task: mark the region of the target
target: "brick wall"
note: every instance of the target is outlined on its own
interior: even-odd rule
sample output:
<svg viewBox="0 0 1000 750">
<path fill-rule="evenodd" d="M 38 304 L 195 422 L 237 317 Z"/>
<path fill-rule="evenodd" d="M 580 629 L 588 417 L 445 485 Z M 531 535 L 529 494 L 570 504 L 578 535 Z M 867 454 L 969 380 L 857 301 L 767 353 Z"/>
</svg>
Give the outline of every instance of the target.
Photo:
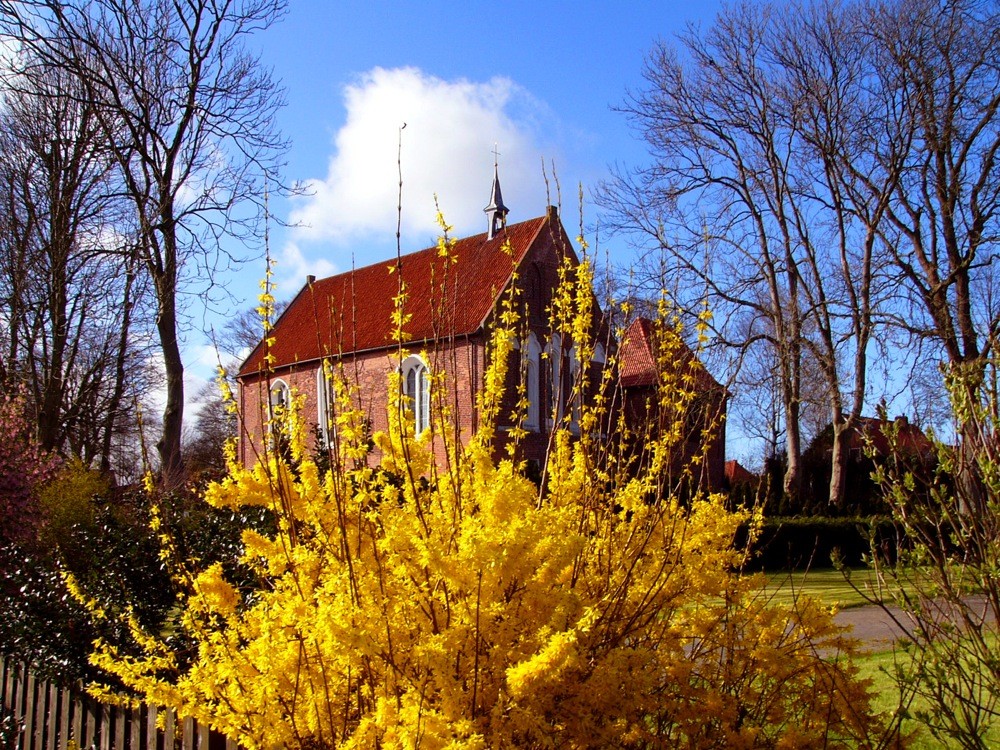
<svg viewBox="0 0 1000 750">
<path fill-rule="evenodd" d="M 691 467 L 694 483 L 698 489 L 709 491 L 720 491 L 725 487 L 726 397 L 725 390 L 720 387 L 697 395 L 688 406 L 684 418 L 683 439 L 674 448 L 670 458 L 670 472 L 673 477 L 679 476 L 686 467 Z M 645 425 L 649 425 L 652 433 L 649 438 L 656 438 L 658 430 L 670 427 L 659 413 L 657 387 L 641 385 L 624 389 L 624 406 L 626 423 L 630 425 L 637 440 L 645 440 Z M 704 451 L 705 455 L 704 461 L 699 465 L 692 464 L 692 458 Z"/>
<path fill-rule="evenodd" d="M 242 422 L 240 457 L 246 465 L 252 463 L 260 453 L 266 431 L 268 393 L 279 381 L 287 385 L 293 394 L 302 398 L 302 415 L 308 429 L 312 430 L 319 421 L 317 375 L 321 364 L 315 361 L 278 369 L 270 378 L 245 378 L 240 389 L 240 411 Z M 420 355 L 433 372 L 444 372 L 446 388 L 432 396 L 432 405 L 439 414 L 443 398 L 453 415 L 459 439 L 466 442 L 477 425 L 472 405 L 482 377 L 483 349 L 481 338 L 469 337 L 449 342 L 448 346 L 427 350 L 412 346 L 408 353 Z M 357 404 L 369 422 L 372 432 L 388 430 L 389 375 L 400 366 L 400 351 L 392 349 L 343 356 L 334 360 L 334 366 L 341 368 L 349 381 L 357 384 Z M 437 440 L 434 447 L 436 455 L 442 460 L 445 455 L 444 441 Z"/>
</svg>

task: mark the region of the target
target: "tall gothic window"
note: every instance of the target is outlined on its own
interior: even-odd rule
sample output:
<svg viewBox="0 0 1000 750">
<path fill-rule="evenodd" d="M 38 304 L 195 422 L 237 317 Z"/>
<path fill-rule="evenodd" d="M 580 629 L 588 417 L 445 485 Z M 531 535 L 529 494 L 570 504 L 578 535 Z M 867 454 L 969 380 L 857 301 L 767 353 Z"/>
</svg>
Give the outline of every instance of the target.
<svg viewBox="0 0 1000 750">
<path fill-rule="evenodd" d="M 316 375 L 317 405 L 317 421 L 321 443 L 325 447 L 329 447 L 333 433 L 332 414 L 330 407 L 331 402 L 330 393 L 330 384 L 326 375 L 325 369 L 321 363 Z"/>
<path fill-rule="evenodd" d="M 282 454 L 288 449 L 288 411 L 290 407 L 290 390 L 288 385 L 283 381 L 279 379 L 272 382 L 269 394 L 269 419 L 268 430 L 270 434 L 271 447 Z"/>
<path fill-rule="evenodd" d="M 289 407 L 290 401 L 289 387 L 285 382 L 279 379 L 274 381 L 271 385 L 270 390 L 270 412 L 269 416 L 272 421 L 280 421 L 287 415 L 287 411 Z"/>
<path fill-rule="evenodd" d="M 579 358 L 579 351 L 576 344 L 572 344 L 569 358 L 568 389 L 570 400 L 570 429 L 575 433 L 579 431 L 579 423 L 581 412 L 581 404 L 583 396 L 583 382 L 581 376 L 581 370 Z"/>
<path fill-rule="evenodd" d="M 419 356 L 409 356 L 403 363 L 401 370 L 403 381 L 403 390 L 407 407 L 414 421 L 415 434 L 419 434 L 430 426 L 430 380 L 428 367 Z"/>
<path fill-rule="evenodd" d="M 541 348 L 536 337 L 533 333 L 529 333 L 527 344 L 525 348 L 526 353 L 525 368 L 525 395 L 527 402 L 527 408 L 525 418 L 525 428 L 536 432 L 540 428 L 541 394 L 540 383 L 541 361 Z"/>
<path fill-rule="evenodd" d="M 563 417 L 564 399 L 563 393 L 564 385 L 562 381 L 563 375 L 563 360 L 562 339 L 559 333 L 554 333 L 547 347 L 548 362 L 546 369 L 548 380 L 546 389 L 548 394 L 547 417 L 551 426 L 557 426 Z"/>
</svg>

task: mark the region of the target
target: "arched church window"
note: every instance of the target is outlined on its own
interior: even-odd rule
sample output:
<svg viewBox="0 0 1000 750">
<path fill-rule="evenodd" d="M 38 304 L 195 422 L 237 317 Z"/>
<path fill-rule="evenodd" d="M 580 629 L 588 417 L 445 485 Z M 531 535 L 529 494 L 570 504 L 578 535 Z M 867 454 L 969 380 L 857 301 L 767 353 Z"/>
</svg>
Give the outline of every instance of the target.
<svg viewBox="0 0 1000 750">
<path fill-rule="evenodd" d="M 403 394 L 406 399 L 406 407 L 410 413 L 414 424 L 415 434 L 419 434 L 430 426 L 430 379 L 428 367 L 419 356 L 409 356 L 403 363 L 401 370 L 403 382 Z"/>
</svg>

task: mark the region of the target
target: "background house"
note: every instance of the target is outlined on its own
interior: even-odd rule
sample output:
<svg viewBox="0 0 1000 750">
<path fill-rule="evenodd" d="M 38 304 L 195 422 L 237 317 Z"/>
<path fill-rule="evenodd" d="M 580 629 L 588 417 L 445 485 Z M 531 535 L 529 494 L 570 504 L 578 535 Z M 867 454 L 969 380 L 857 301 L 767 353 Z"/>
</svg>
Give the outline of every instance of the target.
<svg viewBox="0 0 1000 750">
<path fill-rule="evenodd" d="M 889 461 L 900 463 L 919 477 L 929 479 L 936 460 L 934 446 L 921 429 L 902 415 L 892 420 L 861 416 L 848 431 L 844 500 L 841 508 L 831 509 L 828 503 L 833 432 L 829 425 L 819 433 L 803 454 L 803 508 L 786 510 L 791 512 L 851 515 L 867 515 L 887 513 L 889 509 L 885 504 L 881 491 L 872 478 L 872 473 L 879 465 Z"/>
<path fill-rule="evenodd" d="M 727 486 L 731 490 L 744 487 L 749 485 L 755 492 L 757 484 L 760 482 L 760 477 L 747 469 L 737 459 L 733 459 L 725 461 L 725 477 Z"/>
</svg>

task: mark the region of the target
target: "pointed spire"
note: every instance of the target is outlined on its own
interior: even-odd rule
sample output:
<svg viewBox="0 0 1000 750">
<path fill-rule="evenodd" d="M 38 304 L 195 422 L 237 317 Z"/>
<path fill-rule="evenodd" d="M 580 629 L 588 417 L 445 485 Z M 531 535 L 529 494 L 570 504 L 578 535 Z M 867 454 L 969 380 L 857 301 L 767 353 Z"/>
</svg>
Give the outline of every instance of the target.
<svg viewBox="0 0 1000 750">
<path fill-rule="evenodd" d="M 500 229 L 504 228 L 506 224 L 506 217 L 508 213 L 508 209 L 503 202 L 498 173 L 498 158 L 499 154 L 495 145 L 494 152 L 495 159 L 494 168 L 494 176 L 491 194 L 490 203 L 484 210 L 488 217 L 488 239 L 493 239 Z"/>
</svg>

